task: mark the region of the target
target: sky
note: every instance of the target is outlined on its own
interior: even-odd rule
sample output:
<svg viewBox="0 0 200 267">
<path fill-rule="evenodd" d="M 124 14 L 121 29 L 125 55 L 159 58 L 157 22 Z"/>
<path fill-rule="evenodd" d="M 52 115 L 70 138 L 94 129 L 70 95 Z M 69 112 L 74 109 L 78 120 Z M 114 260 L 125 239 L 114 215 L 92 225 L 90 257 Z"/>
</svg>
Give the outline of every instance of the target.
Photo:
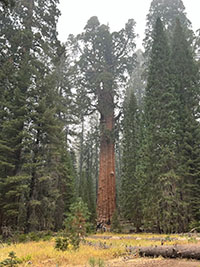
<svg viewBox="0 0 200 267">
<path fill-rule="evenodd" d="M 60 0 L 60 4 L 59 7 L 62 13 L 58 23 L 58 37 L 62 42 L 66 41 L 69 34 L 78 34 L 82 32 L 89 18 L 93 16 L 97 16 L 100 22 L 110 26 L 111 31 L 117 31 L 124 27 L 125 23 L 132 18 L 136 21 L 135 33 L 139 35 L 136 41 L 138 48 L 142 48 L 142 40 L 144 37 L 144 33 L 146 21 L 146 16 L 149 10 L 150 6 L 152 0 Z M 183 0 L 184 6 L 185 6 L 188 19 L 192 22 L 194 32 L 195 31 L 200 28 L 200 19 L 199 15 L 200 7 L 200 0 Z"/>
</svg>

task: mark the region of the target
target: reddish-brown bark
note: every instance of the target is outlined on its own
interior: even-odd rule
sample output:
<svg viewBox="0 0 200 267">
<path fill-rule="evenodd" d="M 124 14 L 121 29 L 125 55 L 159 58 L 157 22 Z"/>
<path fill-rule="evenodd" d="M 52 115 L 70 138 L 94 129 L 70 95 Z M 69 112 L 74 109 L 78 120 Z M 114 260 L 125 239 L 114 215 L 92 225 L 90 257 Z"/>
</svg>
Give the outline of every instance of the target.
<svg viewBox="0 0 200 267">
<path fill-rule="evenodd" d="M 98 191 L 97 207 L 98 223 L 102 223 L 108 225 L 109 225 L 114 212 L 116 207 L 116 200 L 115 177 L 115 160 L 114 137 L 114 111 L 107 116 L 103 116 L 105 117 L 100 121 L 101 136 L 100 143 L 100 168 L 99 172 Z"/>
</svg>

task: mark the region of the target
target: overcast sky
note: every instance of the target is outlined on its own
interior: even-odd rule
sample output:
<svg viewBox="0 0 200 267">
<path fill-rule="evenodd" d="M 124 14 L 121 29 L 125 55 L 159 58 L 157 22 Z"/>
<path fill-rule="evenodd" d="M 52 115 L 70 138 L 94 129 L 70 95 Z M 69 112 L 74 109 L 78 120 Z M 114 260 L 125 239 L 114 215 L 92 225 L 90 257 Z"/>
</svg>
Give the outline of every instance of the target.
<svg viewBox="0 0 200 267">
<path fill-rule="evenodd" d="M 81 33 L 88 20 L 92 16 L 98 16 L 100 23 L 109 24 L 111 31 L 119 30 L 123 28 L 128 19 L 132 18 L 136 21 L 136 25 L 135 32 L 140 36 L 137 41 L 139 47 L 141 45 L 141 41 L 144 37 L 145 23 L 146 16 L 149 10 L 151 0 L 60 0 L 60 9 L 62 14 L 59 20 L 58 26 L 59 38 L 62 42 L 65 42 L 69 34 L 75 34 Z M 188 19 L 192 22 L 193 27 L 194 31 L 200 28 L 200 0 L 182 0 L 185 6 Z"/>
</svg>

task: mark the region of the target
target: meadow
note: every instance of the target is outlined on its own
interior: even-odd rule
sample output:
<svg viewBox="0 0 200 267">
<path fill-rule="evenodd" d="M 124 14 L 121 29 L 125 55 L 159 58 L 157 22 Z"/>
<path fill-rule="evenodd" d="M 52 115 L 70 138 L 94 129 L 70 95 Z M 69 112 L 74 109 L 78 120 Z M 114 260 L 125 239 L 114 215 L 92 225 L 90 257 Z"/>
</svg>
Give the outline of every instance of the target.
<svg viewBox="0 0 200 267">
<path fill-rule="evenodd" d="M 55 249 L 55 238 L 45 241 L 44 240 L 24 242 L 25 243 L 6 244 L 0 243 L 0 263 L 8 257 L 9 252 L 13 251 L 20 260 L 21 262 L 18 266 L 50 267 L 79 266 L 106 266 L 107 261 L 122 257 L 125 258 L 130 256 L 129 247 L 138 246 L 157 246 L 161 245 L 188 244 L 200 244 L 200 235 L 166 235 L 144 234 L 121 235 L 119 234 L 103 233 L 105 234 L 97 234 L 89 236 L 81 244 L 79 250 L 74 250 L 70 248 L 66 251 L 59 251 Z M 138 255 L 131 255 L 134 258 L 138 258 Z M 94 265 L 96 261 L 97 265 Z"/>
</svg>

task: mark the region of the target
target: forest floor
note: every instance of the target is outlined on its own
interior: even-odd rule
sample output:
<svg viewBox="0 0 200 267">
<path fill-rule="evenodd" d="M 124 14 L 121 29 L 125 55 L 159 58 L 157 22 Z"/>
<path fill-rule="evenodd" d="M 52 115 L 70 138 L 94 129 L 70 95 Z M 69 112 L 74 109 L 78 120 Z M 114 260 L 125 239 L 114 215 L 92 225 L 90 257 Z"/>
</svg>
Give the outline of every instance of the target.
<svg viewBox="0 0 200 267">
<path fill-rule="evenodd" d="M 64 252 L 55 250 L 55 240 L 45 241 L 31 242 L 8 245 L 4 244 L 0 244 L 0 262 L 8 257 L 9 252 L 14 251 L 17 257 L 21 259 L 24 262 L 18 266 L 23 267 L 29 266 L 32 267 L 70 267 L 74 266 L 81 267 L 128 267 L 132 266 L 137 267 L 200 267 L 200 261 L 177 259 L 166 259 L 161 257 L 155 258 L 142 258 L 129 250 L 132 247 L 157 246 L 164 245 L 162 246 L 169 245 L 200 246 L 200 234 L 178 235 L 166 235 L 144 234 L 118 235 L 104 233 L 106 234 L 98 234 L 87 237 L 85 243 L 81 244 L 80 249 L 76 251 L 70 250 Z"/>
<path fill-rule="evenodd" d="M 154 259 L 149 258 L 131 259 L 132 258 L 128 259 L 121 258 L 110 261 L 108 261 L 106 267 L 150 267 L 200 267 L 200 261 L 185 260 L 169 259 L 165 259 L 158 257 L 160 258 Z"/>
</svg>

